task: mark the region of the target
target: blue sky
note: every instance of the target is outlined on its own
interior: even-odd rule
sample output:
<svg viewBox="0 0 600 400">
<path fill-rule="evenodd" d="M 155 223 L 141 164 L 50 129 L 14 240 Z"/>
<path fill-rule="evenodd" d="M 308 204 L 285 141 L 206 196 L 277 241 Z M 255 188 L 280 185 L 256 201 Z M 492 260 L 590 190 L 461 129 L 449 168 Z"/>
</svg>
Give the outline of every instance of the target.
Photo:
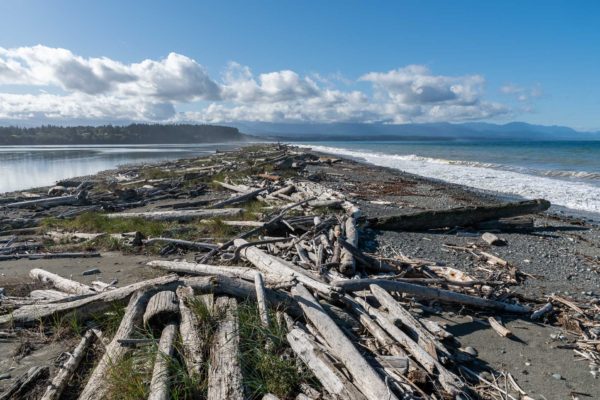
<svg viewBox="0 0 600 400">
<path fill-rule="evenodd" d="M 294 1 L 57 1 L 0 0 L 0 121 L 31 123 L 41 122 L 172 121 L 226 122 L 230 120 L 259 120 L 283 122 L 383 122 L 390 123 L 485 120 L 499 123 L 516 120 L 534 123 L 566 125 L 582 129 L 600 129 L 600 2 L 591 1 Z"/>
</svg>

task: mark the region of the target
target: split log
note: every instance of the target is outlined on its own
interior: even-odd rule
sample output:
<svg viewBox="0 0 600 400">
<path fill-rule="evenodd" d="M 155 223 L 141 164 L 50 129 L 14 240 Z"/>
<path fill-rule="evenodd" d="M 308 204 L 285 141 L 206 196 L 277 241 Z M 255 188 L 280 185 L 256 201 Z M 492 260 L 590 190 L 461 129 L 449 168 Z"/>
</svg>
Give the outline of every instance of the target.
<svg viewBox="0 0 600 400">
<path fill-rule="evenodd" d="M 264 284 L 262 274 L 259 272 L 255 272 L 255 280 L 256 294 L 259 313 L 262 325 L 265 327 L 269 327 L 269 322 L 268 311 L 266 303 L 265 298 L 266 297 Z"/>
<path fill-rule="evenodd" d="M 430 300 L 434 299 L 445 302 L 462 304 L 480 308 L 496 310 L 515 313 L 526 313 L 530 311 L 528 307 L 518 304 L 513 304 L 501 302 L 468 295 L 447 290 L 417 285 L 405 282 L 379 279 L 353 279 L 351 280 L 341 280 L 333 281 L 332 285 L 347 292 L 353 292 L 367 289 L 371 285 L 377 285 L 386 290 L 407 293 Z"/>
<path fill-rule="evenodd" d="M 159 268 L 167 271 L 186 274 L 211 276 L 212 275 L 221 275 L 233 278 L 238 278 L 254 282 L 256 270 L 252 268 L 233 266 L 216 266 L 205 264 L 194 263 L 182 261 L 175 261 L 155 260 L 147 263 L 147 265 L 155 268 Z M 293 280 L 278 276 L 273 276 L 270 274 L 264 277 L 268 284 L 279 285 L 293 282 Z"/>
<path fill-rule="evenodd" d="M 351 342 L 305 287 L 299 284 L 292 288 L 292 294 L 299 304 L 308 320 L 316 327 L 336 356 L 344 365 L 351 374 L 358 389 L 370 400 L 380 400 L 384 398 L 391 400 L 398 398 L 390 392 L 386 384 L 377 373 L 354 346 Z"/>
<path fill-rule="evenodd" d="M 446 210 L 424 211 L 419 213 L 370 218 L 368 219 L 369 225 L 374 228 L 384 230 L 400 230 L 411 231 L 432 229 L 459 226 L 469 226 L 484 221 L 518 216 L 520 215 L 540 213 L 546 210 L 551 206 L 549 201 L 542 199 L 537 199 L 511 203 L 507 203 L 499 205 L 479 206 L 474 206 L 457 208 Z"/>
<path fill-rule="evenodd" d="M 38 304 L 21 308 L 5 315 L 0 315 L 0 327 L 12 325 L 21 326 L 37 322 L 41 319 L 52 317 L 58 317 L 72 313 L 76 313 L 77 317 L 84 318 L 92 315 L 110 308 L 112 302 L 126 299 L 133 293 L 138 290 L 171 284 L 177 284 L 178 277 L 175 275 L 170 275 L 139 282 L 113 290 L 100 293 L 71 301 L 56 303 L 42 304 Z"/>
<path fill-rule="evenodd" d="M 41 400 L 55 400 L 60 398 L 62 393 L 74 372 L 78 367 L 85 355 L 88 349 L 96 338 L 97 337 L 92 330 L 88 330 L 84 335 L 72 353 L 67 353 L 69 358 L 61 367 L 49 386 L 47 388 Z"/>
<path fill-rule="evenodd" d="M 198 320 L 196 316 L 190 309 L 187 304 L 193 299 L 193 289 L 188 286 L 182 286 L 177 289 L 177 294 L 179 301 L 179 308 L 181 317 L 180 330 L 183 352 L 183 356 L 187 369 L 189 375 L 196 378 L 200 377 L 204 360 L 203 353 L 204 344 L 201 339 L 196 327 L 198 326 Z"/>
<path fill-rule="evenodd" d="M 395 325 L 393 321 L 387 315 L 371 306 L 363 299 L 356 297 L 353 299 L 364 308 L 370 316 L 374 318 L 388 333 L 394 339 L 404 347 L 423 368 L 431 373 L 437 372 L 440 383 L 446 391 L 454 395 L 460 393 L 464 385 L 458 377 L 449 371 L 435 358 Z"/>
<path fill-rule="evenodd" d="M 81 295 L 96 294 L 96 293 L 92 288 L 87 285 L 65 278 L 53 273 L 44 270 L 42 269 L 36 268 L 31 270 L 29 274 L 31 278 L 37 279 L 43 282 L 51 282 L 53 286 L 60 290 L 64 292 Z"/>
<path fill-rule="evenodd" d="M 300 271 L 300 267 L 297 267 L 290 263 L 277 257 L 268 254 L 254 247 L 246 247 L 239 253 L 245 258 L 263 272 L 269 275 L 276 275 L 286 278 L 294 278 L 315 290 L 328 296 L 334 295 L 335 291 L 331 286 L 308 276 L 305 272 Z M 245 239 L 235 239 L 234 244 L 238 247 L 248 243 Z"/>
<path fill-rule="evenodd" d="M 179 319 L 179 304 L 176 296 L 173 291 L 165 290 L 155 294 L 149 301 L 143 316 L 143 321 L 144 325 L 156 331 L 161 332 L 164 326 Z"/>
<path fill-rule="evenodd" d="M 184 210 L 153 211 L 143 212 L 137 212 L 117 213 L 105 214 L 109 218 L 135 218 L 137 217 L 151 220 L 168 221 L 187 221 L 195 219 L 206 219 L 220 217 L 230 217 L 242 214 L 243 210 L 239 208 L 229 208 L 227 209 L 206 209 Z"/>
<path fill-rule="evenodd" d="M 242 203 L 253 199 L 261 193 L 268 189 L 263 188 L 257 189 L 222 201 L 215 203 L 208 208 L 214 209 L 221 208 L 229 205 Z"/>
<path fill-rule="evenodd" d="M 169 323 L 162 331 L 154 366 L 150 386 L 150 392 L 147 400 L 170 400 L 169 386 L 170 382 L 169 375 L 169 366 L 174 349 L 174 343 L 177 333 L 177 323 Z"/>
<path fill-rule="evenodd" d="M 211 359 L 208 375 L 208 389 L 207 400 L 213 400 L 229 399 L 234 400 L 243 400 L 244 396 L 241 367 L 239 357 L 239 340 L 237 306 L 237 302 L 234 298 L 220 297 L 215 301 L 215 312 L 219 315 L 223 315 L 223 319 L 220 323 L 215 333 L 210 355 Z"/>
<path fill-rule="evenodd" d="M 353 255 L 348 249 L 344 247 L 341 251 L 341 256 L 339 269 L 341 273 L 347 276 L 350 276 L 354 274 L 356 270 L 356 263 Z M 356 227 L 356 221 L 353 217 L 348 217 L 345 222 L 345 231 L 346 241 L 351 245 L 356 248 L 358 248 L 358 233 Z"/>
<path fill-rule="evenodd" d="M 130 338 L 136 330 L 140 328 L 141 323 L 144 310 L 153 292 L 151 291 L 138 291 L 133 294 L 130 300 L 120 324 L 111 342 L 106 346 L 104 354 L 88 380 L 87 384 L 81 393 L 79 398 L 89 400 L 99 400 L 104 399 L 109 388 L 109 382 L 112 366 L 118 364 L 129 350 L 129 348 L 120 344 L 118 340 Z M 116 291 L 106 292 L 113 293 Z"/>
<path fill-rule="evenodd" d="M 446 358 L 450 358 L 450 354 L 443 344 L 442 344 L 415 318 L 394 299 L 390 294 L 380 287 L 376 285 L 371 285 L 370 289 L 377 300 L 388 312 L 391 317 L 396 319 L 402 323 L 410 332 L 412 337 L 423 347 L 427 349 L 433 346 L 438 350 L 438 355 L 442 356 Z"/>
<path fill-rule="evenodd" d="M 311 339 L 309 335 L 301 329 L 296 327 L 291 329 L 286 336 L 291 348 L 297 356 L 312 372 L 327 392 L 336 398 L 354 400 L 362 400 L 366 399 L 364 395 L 338 370 L 333 363 L 327 356 L 318 343 Z"/>
</svg>

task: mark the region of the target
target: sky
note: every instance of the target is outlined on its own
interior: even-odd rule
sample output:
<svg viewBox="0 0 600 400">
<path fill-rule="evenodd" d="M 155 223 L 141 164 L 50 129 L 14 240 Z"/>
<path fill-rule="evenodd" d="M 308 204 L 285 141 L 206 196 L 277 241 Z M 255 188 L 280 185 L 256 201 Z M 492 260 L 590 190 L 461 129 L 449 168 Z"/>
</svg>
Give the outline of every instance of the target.
<svg viewBox="0 0 600 400">
<path fill-rule="evenodd" d="M 140 1 L 0 0 L 0 123 L 21 125 L 86 123 L 171 122 L 225 123 L 230 121 L 403 123 L 484 121 L 499 123 L 518 121 L 547 125 L 564 125 L 583 130 L 600 130 L 600 1 L 431 1 L 425 0 L 403 1 L 183 1 Z"/>
</svg>

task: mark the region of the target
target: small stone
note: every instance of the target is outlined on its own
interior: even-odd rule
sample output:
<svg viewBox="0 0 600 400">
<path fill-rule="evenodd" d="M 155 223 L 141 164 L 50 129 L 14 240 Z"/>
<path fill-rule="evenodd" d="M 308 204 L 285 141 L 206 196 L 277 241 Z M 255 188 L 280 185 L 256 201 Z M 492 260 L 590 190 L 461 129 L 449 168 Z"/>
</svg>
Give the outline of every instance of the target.
<svg viewBox="0 0 600 400">
<path fill-rule="evenodd" d="M 560 374 L 556 373 L 552 374 L 552 377 L 557 380 L 562 380 L 563 378 Z"/>
<path fill-rule="evenodd" d="M 477 357 L 478 354 L 477 350 L 470 346 L 467 346 L 464 350 L 464 352 L 474 357 Z"/>
</svg>

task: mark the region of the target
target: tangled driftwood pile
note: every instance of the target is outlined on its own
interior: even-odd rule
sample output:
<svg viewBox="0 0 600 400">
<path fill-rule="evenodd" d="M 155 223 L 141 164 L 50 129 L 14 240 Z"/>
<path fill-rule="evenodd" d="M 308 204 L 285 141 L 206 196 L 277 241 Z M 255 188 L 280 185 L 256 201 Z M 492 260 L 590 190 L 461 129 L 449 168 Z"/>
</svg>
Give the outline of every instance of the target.
<svg viewBox="0 0 600 400">
<path fill-rule="evenodd" d="M 166 237 L 143 237 L 133 234 L 118 237 L 132 246 L 165 245 L 163 249 L 197 253 L 194 261 L 151 260 L 148 265 L 169 274 L 125 286 L 98 281 L 89 286 L 40 269 L 32 269 L 31 276 L 52 285 L 53 289 L 35 290 L 26 298 L 3 298 L 13 311 L 0 316 L 0 338 L 13 338 L 18 330 L 58 316 L 76 315 L 79 320 L 110 310 L 112 302 L 129 301 L 117 331 L 109 340 L 94 326 L 85 332 L 40 398 L 57 400 L 94 342 L 103 344 L 94 368 L 81 389 L 79 399 L 104 399 L 109 386 L 109 369 L 135 347 L 149 341 L 134 334 L 145 326 L 159 342 L 149 389 L 149 399 L 169 399 L 170 372 L 168 358 L 181 356 L 190 375 L 198 374 L 208 365 L 207 399 L 242 399 L 247 394 L 239 361 L 238 301 L 255 300 L 263 325 L 276 322 L 286 326 L 290 350 L 314 376 L 320 385 L 303 386 L 297 398 L 373 399 L 426 398 L 514 398 L 510 392 L 527 399 L 526 389 L 519 387 L 509 373 L 486 380 L 466 366 L 477 355 L 468 349 L 462 349 L 441 324 L 412 312 L 417 307 L 435 313 L 447 308 L 487 311 L 490 318 L 482 321 L 504 338 L 513 334 L 501 323 L 504 316 L 539 319 L 557 315 L 559 320 L 582 337 L 569 345 L 597 371 L 599 360 L 600 329 L 591 317 L 599 307 L 585 308 L 558 297 L 550 298 L 544 307 L 514 295 L 510 288 L 526 278 L 517 268 L 477 247 L 462 248 L 448 246 L 450 251 L 470 251 L 490 266 L 477 277 L 429 261 L 404 257 L 385 258 L 361 250 L 361 226 L 367 224 L 375 229 L 433 229 L 469 225 L 543 211 L 550 205 L 542 200 L 366 219 L 351 199 L 314 181 L 303 169 L 309 163 L 336 163 L 336 159 L 316 157 L 289 147 L 259 149 L 249 157 L 252 174 L 240 174 L 240 160 L 226 154 L 217 154 L 209 165 L 197 166 L 183 160 L 169 167 L 178 173 L 178 179 L 164 179 L 149 187 L 133 169 L 105 191 L 82 195 L 80 182 L 77 194 L 8 203 L 8 208 L 36 207 L 29 216 L 4 220 L 11 232 L 37 225 L 35 213 L 49 214 L 43 207 L 71 206 L 54 214 L 67 219 L 89 209 L 110 211 L 108 218 L 132 217 L 185 222 L 227 217 L 220 222 L 242 230 L 221 244 L 208 238 L 197 241 Z M 207 293 L 215 297 L 206 303 L 223 317 L 208 344 L 198 332 L 200 322 L 189 305 Z M 48 376 L 48 368 L 38 367 L 16 381 L 0 399 L 18 398 Z M 0 246 L 0 257 L 38 256 L 25 251 L 40 248 L 40 243 L 18 244 L 15 235 Z M 210 190 L 209 185 L 183 186 L 182 181 L 207 177 L 234 194 L 206 199 L 197 196 Z M 242 220 L 243 205 L 251 200 L 263 203 L 260 220 Z M 139 211 L 121 211 L 169 198 L 186 200 Z M 70 240 L 90 240 L 85 232 L 54 233 Z M 275 166 L 258 173 L 255 169 L 265 166 Z M 483 239 L 494 244 L 494 234 Z"/>
</svg>

